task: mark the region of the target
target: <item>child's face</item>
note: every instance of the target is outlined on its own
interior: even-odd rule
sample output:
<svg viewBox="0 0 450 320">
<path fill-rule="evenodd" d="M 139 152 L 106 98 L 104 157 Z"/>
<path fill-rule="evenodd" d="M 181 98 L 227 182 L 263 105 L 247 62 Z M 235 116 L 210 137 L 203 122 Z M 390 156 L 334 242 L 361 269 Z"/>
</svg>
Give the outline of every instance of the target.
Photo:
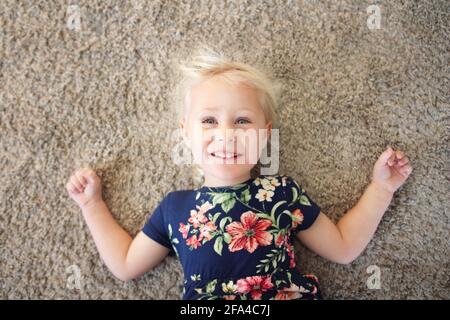
<svg viewBox="0 0 450 320">
<path fill-rule="evenodd" d="M 213 77 L 192 87 L 189 108 L 186 122 L 181 120 L 180 125 L 187 143 L 193 152 L 194 162 L 201 166 L 205 175 L 205 184 L 208 184 L 208 180 L 213 184 L 228 185 L 250 177 L 250 171 L 257 162 L 270 134 L 272 123 L 266 121 L 264 113 L 260 105 L 257 92 L 253 89 L 242 85 L 234 86 L 227 83 L 219 77 Z M 223 157 L 232 154 L 237 154 L 237 157 Z"/>
</svg>

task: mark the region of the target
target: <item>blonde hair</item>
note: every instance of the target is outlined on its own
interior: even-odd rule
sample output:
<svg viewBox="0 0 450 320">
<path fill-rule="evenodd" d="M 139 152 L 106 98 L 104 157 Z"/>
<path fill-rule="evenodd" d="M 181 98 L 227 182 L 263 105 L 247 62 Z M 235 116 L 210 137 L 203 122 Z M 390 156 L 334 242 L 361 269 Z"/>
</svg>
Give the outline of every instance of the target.
<svg viewBox="0 0 450 320">
<path fill-rule="evenodd" d="M 264 113 L 267 122 L 272 121 L 272 128 L 278 127 L 278 120 L 275 112 L 278 107 L 279 98 L 282 87 L 282 83 L 268 76 L 268 71 L 261 67 L 257 68 L 245 63 L 232 61 L 226 57 L 222 52 L 213 49 L 207 45 L 201 45 L 192 55 L 187 61 L 177 61 L 175 66 L 177 71 L 181 72 L 181 79 L 177 86 L 176 91 L 174 105 L 175 110 L 178 120 L 187 120 L 189 109 L 191 87 L 203 81 L 215 76 L 219 76 L 232 85 L 242 84 L 254 89 L 257 91 L 259 97 L 260 105 Z M 199 180 L 203 175 L 201 167 L 195 164 L 193 168 L 195 180 Z M 258 160 L 258 164 L 252 169 L 252 176 L 259 175 L 259 168 L 260 164 Z"/>
</svg>

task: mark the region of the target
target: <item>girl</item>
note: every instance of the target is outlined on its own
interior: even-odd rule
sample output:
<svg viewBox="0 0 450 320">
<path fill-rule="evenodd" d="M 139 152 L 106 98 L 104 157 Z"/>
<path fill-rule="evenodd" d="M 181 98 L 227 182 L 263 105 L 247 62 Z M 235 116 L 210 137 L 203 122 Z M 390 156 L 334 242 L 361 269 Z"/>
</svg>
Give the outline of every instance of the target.
<svg viewBox="0 0 450 320">
<path fill-rule="evenodd" d="M 322 299 L 317 277 L 311 274 L 301 274 L 296 267 L 293 240 L 297 239 L 317 254 L 336 263 L 348 264 L 360 255 L 372 237 L 396 190 L 400 188 L 413 170 L 404 152 L 387 148 L 374 164 L 372 179 L 358 203 L 335 224 L 320 209 L 296 180 L 286 175 L 251 175 L 256 162 L 247 160 L 255 155 L 258 159 L 275 125 L 275 113 L 277 101 L 276 86 L 264 73 L 248 65 L 229 61 L 221 54 L 206 49 L 181 68 L 185 75 L 180 92 L 183 99 L 183 108 L 180 113 L 180 127 L 185 141 L 204 176 L 204 183 L 199 189 L 171 191 L 162 200 L 134 239 L 115 221 L 102 197 L 100 179 L 91 168 L 80 169 L 71 176 L 66 186 L 70 196 L 78 205 L 90 230 L 101 257 L 114 275 L 124 281 L 130 281 L 153 269 L 168 255 L 176 255 L 182 264 L 185 276 L 183 294 L 184 299 Z M 250 145 L 235 132 L 255 132 L 257 138 L 263 137 L 261 146 L 254 139 Z"/>
</svg>

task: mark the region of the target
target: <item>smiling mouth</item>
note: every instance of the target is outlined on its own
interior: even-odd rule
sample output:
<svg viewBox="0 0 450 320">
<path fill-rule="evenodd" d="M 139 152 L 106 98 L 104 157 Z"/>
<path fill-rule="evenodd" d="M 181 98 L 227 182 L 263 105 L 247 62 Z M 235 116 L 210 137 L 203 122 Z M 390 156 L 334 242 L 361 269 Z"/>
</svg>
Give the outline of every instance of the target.
<svg viewBox="0 0 450 320">
<path fill-rule="evenodd" d="M 226 159 L 235 159 L 242 155 L 235 153 L 228 153 L 218 152 L 216 153 L 211 153 L 210 155 L 213 157 L 225 160 Z"/>
</svg>

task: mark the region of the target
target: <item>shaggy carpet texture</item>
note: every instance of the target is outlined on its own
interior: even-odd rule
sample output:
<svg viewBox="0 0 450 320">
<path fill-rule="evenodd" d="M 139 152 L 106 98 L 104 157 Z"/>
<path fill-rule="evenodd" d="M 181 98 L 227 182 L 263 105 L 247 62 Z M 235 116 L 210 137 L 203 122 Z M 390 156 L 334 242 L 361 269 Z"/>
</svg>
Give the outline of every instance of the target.
<svg viewBox="0 0 450 320">
<path fill-rule="evenodd" d="M 80 212 L 65 190 L 66 181 L 75 169 L 91 165 L 103 180 L 104 198 L 118 222 L 133 236 L 137 233 L 164 195 L 171 191 L 199 187 L 189 165 L 175 163 L 172 156 L 173 148 L 182 141 L 177 138 L 172 103 L 177 77 L 171 66 L 176 59 L 187 57 L 201 42 L 215 47 L 233 59 L 264 68 L 284 84 L 278 114 L 280 121 L 280 173 L 294 177 L 329 217 L 336 221 L 356 204 L 370 180 L 374 162 L 388 145 L 406 152 L 415 171 L 396 194 L 372 240 L 361 256 L 348 266 L 331 263 L 298 244 L 299 272 L 313 272 L 319 277 L 325 299 L 449 299 L 449 179 L 449 1 L 219 1 L 5 1 L 0 1 L 0 148 L 0 298 L 8 299 L 181 299 L 184 274 L 176 257 L 168 257 L 156 269 L 126 284 L 116 279 L 102 261 Z M 379 289 L 366 285 L 378 274 L 380 281 Z M 371 4 L 379 6 L 381 20 L 372 19 L 377 10 L 367 9 Z"/>
</svg>

